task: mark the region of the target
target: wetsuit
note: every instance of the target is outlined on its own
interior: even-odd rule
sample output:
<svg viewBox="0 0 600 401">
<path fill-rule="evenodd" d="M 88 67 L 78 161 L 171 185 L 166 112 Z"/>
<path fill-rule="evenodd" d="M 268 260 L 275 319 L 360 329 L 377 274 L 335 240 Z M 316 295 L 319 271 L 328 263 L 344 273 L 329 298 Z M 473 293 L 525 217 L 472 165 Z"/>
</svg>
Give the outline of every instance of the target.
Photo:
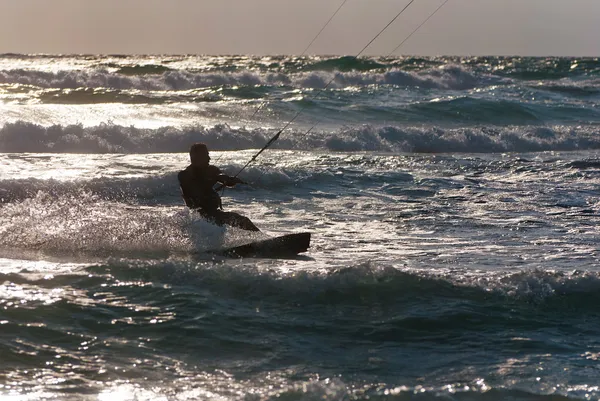
<svg viewBox="0 0 600 401">
<path fill-rule="evenodd" d="M 218 167 L 210 165 L 206 167 L 195 167 L 191 165 L 178 174 L 178 178 L 185 203 L 190 208 L 200 213 L 202 216 L 218 225 L 228 225 L 251 231 L 260 231 L 248 218 L 233 212 L 225 212 L 222 210 L 221 199 L 217 192 L 213 187 L 218 182 L 222 183 L 227 186 L 232 186 L 237 183 L 235 178 L 223 174 Z"/>
</svg>

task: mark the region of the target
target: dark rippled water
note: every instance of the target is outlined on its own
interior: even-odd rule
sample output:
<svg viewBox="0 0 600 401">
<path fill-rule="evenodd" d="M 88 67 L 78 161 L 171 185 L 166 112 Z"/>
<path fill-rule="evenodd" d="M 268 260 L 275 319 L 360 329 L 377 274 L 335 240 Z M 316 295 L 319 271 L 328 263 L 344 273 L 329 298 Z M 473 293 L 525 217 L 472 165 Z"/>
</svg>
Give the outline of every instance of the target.
<svg viewBox="0 0 600 401">
<path fill-rule="evenodd" d="M 537 58 L 393 58 L 125 56 L 47 56 L 5 55 L 0 58 L 0 297 L 0 398 L 23 400 L 380 400 L 526 400 L 599 399 L 600 393 L 599 225 L 600 221 L 599 61 L 595 59 Z M 187 147 L 198 140 L 210 144 L 213 162 L 233 175 L 301 108 L 301 117 L 241 175 L 249 184 L 224 192 L 225 208 L 247 214 L 264 232 L 258 236 L 214 226 L 183 208 L 175 174 L 187 165 Z M 309 253 L 294 259 L 226 259 L 205 251 L 298 230 L 314 233 Z M 333 78 L 330 88 L 316 95 Z"/>
</svg>

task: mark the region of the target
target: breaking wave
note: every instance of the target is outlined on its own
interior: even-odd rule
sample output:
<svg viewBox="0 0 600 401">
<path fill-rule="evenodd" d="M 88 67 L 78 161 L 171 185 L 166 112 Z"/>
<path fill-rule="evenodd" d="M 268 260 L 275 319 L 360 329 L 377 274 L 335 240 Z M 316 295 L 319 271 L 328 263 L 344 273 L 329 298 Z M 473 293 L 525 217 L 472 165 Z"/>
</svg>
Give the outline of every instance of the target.
<svg viewBox="0 0 600 401">
<path fill-rule="evenodd" d="M 543 127 L 529 126 L 449 128 L 384 126 L 363 125 L 343 128 L 336 131 L 307 132 L 291 129 L 285 132 L 272 148 L 295 150 L 359 151 L 437 153 L 460 152 L 469 153 L 524 152 L 589 150 L 600 149 L 600 127 L 593 125 L 572 127 L 559 125 Z M 192 142 L 205 142 L 212 150 L 228 150 L 259 149 L 274 135 L 275 131 L 264 129 L 233 128 L 226 124 L 209 127 L 202 126 L 181 128 L 167 127 L 148 129 L 107 124 L 90 127 L 79 125 L 58 125 L 47 127 L 22 121 L 7 124 L 0 129 L 0 152 L 27 153 L 167 153 L 186 152 Z"/>
<path fill-rule="evenodd" d="M 398 69 L 378 72 L 366 72 L 358 70 L 340 71 L 320 70 L 296 73 L 247 71 L 225 72 L 194 72 L 179 70 L 165 70 L 157 75 L 147 72 L 161 70 L 140 67 L 136 69 L 121 69 L 116 73 L 107 69 L 75 70 L 52 72 L 20 69 L 0 71 L 0 84 L 18 85 L 28 85 L 43 88 L 73 89 L 78 88 L 92 88 L 152 90 L 182 90 L 226 86 L 285 86 L 299 88 L 323 88 L 331 81 L 330 88 L 342 88 L 373 85 L 394 85 L 404 87 L 419 87 L 437 89 L 452 89 L 459 90 L 511 82 L 506 79 L 473 73 L 460 66 L 448 65 L 421 72 L 409 72 Z"/>
<path fill-rule="evenodd" d="M 351 305 L 384 305 L 388 308 L 421 300 L 445 302 L 466 302 L 481 306 L 504 308 L 520 307 L 525 315 L 532 312 L 527 310 L 534 307 L 537 312 L 558 313 L 561 308 L 568 312 L 576 305 L 583 314 L 595 308 L 594 303 L 586 303 L 586 299 L 599 300 L 600 278 L 597 273 L 581 272 L 540 271 L 496 272 L 490 276 L 482 273 L 469 275 L 457 272 L 448 272 L 438 274 L 415 270 L 407 270 L 375 263 L 366 263 L 333 270 L 310 273 L 304 271 L 282 277 L 279 271 L 262 272 L 240 266 L 223 266 L 219 269 L 187 269 L 184 263 L 174 261 L 170 269 L 165 269 L 165 264 L 149 261 L 134 267 L 125 268 L 119 265 L 96 268 L 91 270 L 107 272 L 124 281 L 134 280 L 141 274 L 156 281 L 174 284 L 183 283 L 200 286 L 209 282 L 211 292 L 225 298 L 231 298 L 308 306 L 324 304 Z M 456 329 L 462 328 L 462 323 L 450 319 L 446 320 L 440 311 L 440 320 L 456 323 Z M 489 315 L 486 323 L 493 325 L 498 316 Z M 177 268 L 181 274 L 174 279 L 169 272 Z M 408 324 L 418 324 L 420 319 L 407 319 Z"/>
</svg>

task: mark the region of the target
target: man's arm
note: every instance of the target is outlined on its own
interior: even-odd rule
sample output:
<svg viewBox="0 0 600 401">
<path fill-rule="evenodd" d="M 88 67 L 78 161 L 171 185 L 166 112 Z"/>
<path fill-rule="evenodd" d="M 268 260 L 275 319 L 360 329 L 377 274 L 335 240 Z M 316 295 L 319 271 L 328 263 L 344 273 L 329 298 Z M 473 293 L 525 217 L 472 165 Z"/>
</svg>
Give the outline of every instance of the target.
<svg viewBox="0 0 600 401">
<path fill-rule="evenodd" d="M 223 173 L 217 166 L 210 165 L 211 173 L 217 182 L 221 183 L 223 186 L 232 187 L 237 184 L 245 184 L 245 182 L 238 178 Z"/>
<path fill-rule="evenodd" d="M 223 174 L 221 174 L 217 177 L 217 181 L 228 187 L 232 187 L 237 184 L 246 184 L 245 182 L 237 177 L 234 177 Z"/>
</svg>

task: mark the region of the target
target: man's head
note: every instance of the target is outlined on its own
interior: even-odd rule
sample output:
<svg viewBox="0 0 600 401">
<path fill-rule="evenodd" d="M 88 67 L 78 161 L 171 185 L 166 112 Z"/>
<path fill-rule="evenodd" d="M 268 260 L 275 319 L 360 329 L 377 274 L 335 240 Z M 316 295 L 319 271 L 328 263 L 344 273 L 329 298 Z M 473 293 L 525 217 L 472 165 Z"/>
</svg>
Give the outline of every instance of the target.
<svg viewBox="0 0 600 401">
<path fill-rule="evenodd" d="M 209 153 L 207 146 L 203 143 L 194 143 L 190 148 L 190 159 L 193 166 L 201 167 L 208 166 L 210 161 Z"/>
</svg>

